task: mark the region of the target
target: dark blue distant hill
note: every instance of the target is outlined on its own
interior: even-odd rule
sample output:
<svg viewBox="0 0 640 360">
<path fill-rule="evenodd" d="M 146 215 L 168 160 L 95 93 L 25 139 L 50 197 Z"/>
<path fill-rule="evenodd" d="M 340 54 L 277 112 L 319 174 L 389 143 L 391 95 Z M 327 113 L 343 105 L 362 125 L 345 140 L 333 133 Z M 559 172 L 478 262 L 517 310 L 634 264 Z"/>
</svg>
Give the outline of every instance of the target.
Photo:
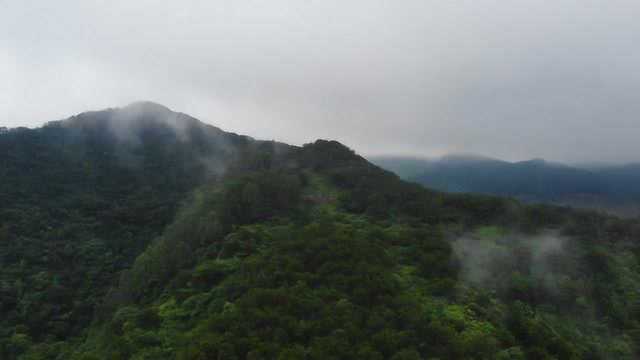
<svg viewBox="0 0 640 360">
<path fill-rule="evenodd" d="M 620 165 L 608 165 L 577 167 L 536 159 L 518 162 L 510 162 L 474 155 L 449 155 L 435 159 L 425 159 L 406 157 L 376 157 L 369 159 L 374 163 L 397 174 L 407 180 L 415 182 L 434 189 L 450 192 L 478 193 L 514 197 L 525 201 L 558 203 L 578 207 L 595 208 L 626 216 L 640 214 L 640 164 Z"/>
</svg>

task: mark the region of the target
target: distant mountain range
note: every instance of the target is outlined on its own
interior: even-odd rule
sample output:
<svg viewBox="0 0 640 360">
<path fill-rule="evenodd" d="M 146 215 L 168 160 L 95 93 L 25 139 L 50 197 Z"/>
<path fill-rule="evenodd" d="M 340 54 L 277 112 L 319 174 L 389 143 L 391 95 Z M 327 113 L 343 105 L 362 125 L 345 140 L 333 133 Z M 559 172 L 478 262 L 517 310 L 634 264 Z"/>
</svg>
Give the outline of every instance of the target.
<svg viewBox="0 0 640 360">
<path fill-rule="evenodd" d="M 394 156 L 371 157 L 369 160 L 381 167 L 394 172 L 403 178 L 437 190 L 460 193 L 467 192 L 507 196 L 530 202 L 544 202 L 606 211 L 621 216 L 640 216 L 640 164 L 614 165 L 595 165 L 573 166 L 536 159 L 526 161 L 512 162 L 474 155 L 449 155 L 440 158 L 430 159 Z"/>
</svg>

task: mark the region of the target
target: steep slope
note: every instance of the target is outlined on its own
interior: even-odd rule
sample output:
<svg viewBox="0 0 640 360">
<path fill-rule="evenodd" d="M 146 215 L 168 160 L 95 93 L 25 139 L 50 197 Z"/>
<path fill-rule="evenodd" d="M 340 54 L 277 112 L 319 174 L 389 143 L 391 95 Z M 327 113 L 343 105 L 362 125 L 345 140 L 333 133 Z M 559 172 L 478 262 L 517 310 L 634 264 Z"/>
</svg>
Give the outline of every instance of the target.
<svg viewBox="0 0 640 360">
<path fill-rule="evenodd" d="M 173 218 L 179 205 L 194 188 L 231 170 L 236 162 L 251 162 L 247 158 L 252 149 L 262 146 L 277 148 L 285 145 L 257 142 L 247 137 L 228 133 L 153 103 L 135 103 L 124 108 L 84 113 L 65 120 L 52 122 L 39 129 L 11 129 L 0 134 L 0 328 L 0 339 L 10 338 L 17 327 L 34 342 L 62 339 L 81 334 L 93 318 L 93 310 L 122 269 L 128 266 L 147 245 Z"/>
</svg>

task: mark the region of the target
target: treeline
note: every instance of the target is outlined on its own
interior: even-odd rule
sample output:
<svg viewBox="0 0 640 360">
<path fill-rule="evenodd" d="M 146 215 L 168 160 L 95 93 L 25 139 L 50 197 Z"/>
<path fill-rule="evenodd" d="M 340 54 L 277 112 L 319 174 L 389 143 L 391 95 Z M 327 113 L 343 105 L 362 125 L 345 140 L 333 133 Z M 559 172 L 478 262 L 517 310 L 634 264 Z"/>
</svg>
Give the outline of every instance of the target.
<svg viewBox="0 0 640 360">
<path fill-rule="evenodd" d="M 3 267 L 0 292 L 0 357 L 4 359 L 398 359 L 636 359 L 640 342 L 640 271 L 637 222 L 553 206 L 527 206 L 513 200 L 486 196 L 444 194 L 401 181 L 397 176 L 372 165 L 338 142 L 320 141 L 297 148 L 230 135 L 222 148 L 212 144 L 222 135 L 211 129 L 178 130 L 161 122 L 152 128 L 146 122 L 137 138 L 151 137 L 127 151 L 128 166 L 122 166 L 119 140 L 100 137 L 104 129 L 75 127 L 72 137 L 61 123 L 36 130 L 10 130 L 0 135 L 0 148 L 31 142 L 47 155 L 24 148 L 2 158 L 5 173 L 19 189 L 0 188 L 5 203 L 1 204 L 0 251 Z M 51 180 L 52 186 L 35 189 L 45 177 Z M 101 181 L 113 170 L 124 175 Z M 208 171 L 225 164 L 222 174 Z M 213 155 L 205 163 L 198 154 Z M 22 197 L 33 186 L 33 197 Z"/>
</svg>

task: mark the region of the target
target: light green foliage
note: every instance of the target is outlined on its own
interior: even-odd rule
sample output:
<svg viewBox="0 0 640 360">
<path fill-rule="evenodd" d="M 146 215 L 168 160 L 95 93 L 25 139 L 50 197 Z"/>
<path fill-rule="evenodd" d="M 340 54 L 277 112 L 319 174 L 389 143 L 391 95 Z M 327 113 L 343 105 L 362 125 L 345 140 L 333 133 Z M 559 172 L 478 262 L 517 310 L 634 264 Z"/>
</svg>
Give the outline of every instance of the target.
<svg viewBox="0 0 640 360">
<path fill-rule="evenodd" d="M 478 237 L 482 239 L 485 239 L 494 240 L 504 235 L 505 235 L 505 231 L 502 227 L 496 226 L 481 226 L 483 227 L 478 227 L 474 232 L 474 234 Z"/>
</svg>

